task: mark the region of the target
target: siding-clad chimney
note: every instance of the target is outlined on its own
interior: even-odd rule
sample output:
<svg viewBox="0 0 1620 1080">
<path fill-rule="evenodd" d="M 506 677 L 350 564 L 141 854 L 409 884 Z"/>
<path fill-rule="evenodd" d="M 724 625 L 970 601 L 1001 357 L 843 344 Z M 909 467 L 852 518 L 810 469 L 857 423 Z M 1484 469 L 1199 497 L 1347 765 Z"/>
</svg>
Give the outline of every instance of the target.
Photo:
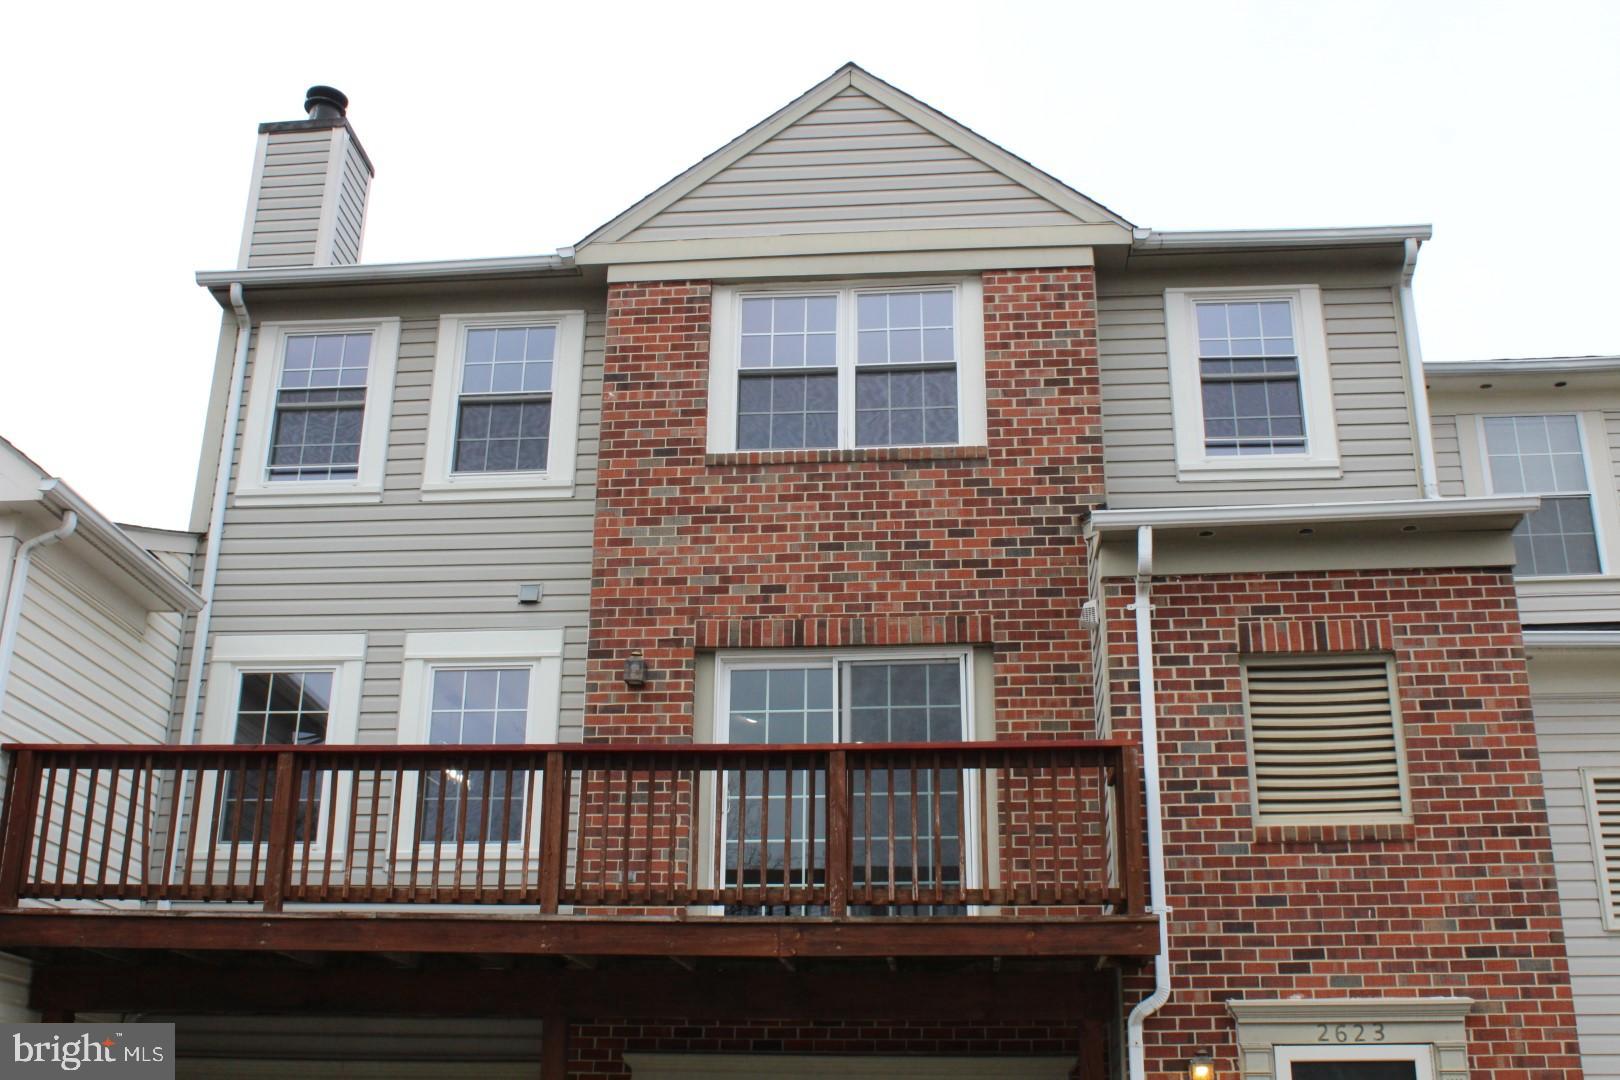
<svg viewBox="0 0 1620 1080">
<path fill-rule="evenodd" d="M 306 92 L 306 119 L 261 124 L 238 265 L 247 268 L 338 265 L 359 262 L 369 187 L 374 174 L 372 165 L 346 118 L 347 96 L 330 86 L 313 86 Z"/>
</svg>

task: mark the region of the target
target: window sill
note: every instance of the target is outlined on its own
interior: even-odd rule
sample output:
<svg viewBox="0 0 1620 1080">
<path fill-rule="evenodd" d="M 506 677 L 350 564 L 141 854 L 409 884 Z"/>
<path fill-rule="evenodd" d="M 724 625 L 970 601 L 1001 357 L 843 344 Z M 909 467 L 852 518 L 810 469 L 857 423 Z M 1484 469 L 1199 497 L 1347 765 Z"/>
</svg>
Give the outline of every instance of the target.
<svg viewBox="0 0 1620 1080">
<path fill-rule="evenodd" d="M 1248 464 L 1229 459 L 1196 460 L 1189 462 L 1177 462 L 1177 480 L 1191 482 L 1274 480 L 1326 480 L 1343 478 L 1343 470 L 1340 462 L 1308 459 L 1292 461 L 1253 458 Z"/>
<path fill-rule="evenodd" d="M 885 461 L 904 461 L 911 462 L 984 460 L 990 455 L 986 446 L 911 446 L 907 447 L 878 447 L 851 449 L 827 449 L 748 451 L 705 454 L 705 464 L 712 466 L 745 465 L 809 464 Z"/>
<path fill-rule="evenodd" d="M 1410 821 L 1390 821 L 1386 822 L 1354 822 L 1334 824 L 1255 824 L 1254 829 L 1254 842 L 1261 844 L 1309 844 L 1320 843 L 1410 841 L 1415 840 L 1415 825 Z"/>
<path fill-rule="evenodd" d="M 574 491 L 573 480 L 560 478 L 548 479 L 542 474 L 494 479 L 480 477 L 461 480 L 426 480 L 421 487 L 421 499 L 425 502 L 481 501 L 552 499 L 572 498 Z"/>
<path fill-rule="evenodd" d="M 232 506 L 287 506 L 337 504 L 369 504 L 382 502 L 382 492 L 380 487 L 347 484 L 343 486 L 290 484 L 286 487 L 256 487 L 236 490 L 232 500 Z"/>
<path fill-rule="evenodd" d="M 1620 576 L 1612 574 L 1598 573 L 1599 574 L 1537 575 L 1513 575 L 1517 585 L 1547 584 L 1599 584 L 1620 581 Z"/>
</svg>

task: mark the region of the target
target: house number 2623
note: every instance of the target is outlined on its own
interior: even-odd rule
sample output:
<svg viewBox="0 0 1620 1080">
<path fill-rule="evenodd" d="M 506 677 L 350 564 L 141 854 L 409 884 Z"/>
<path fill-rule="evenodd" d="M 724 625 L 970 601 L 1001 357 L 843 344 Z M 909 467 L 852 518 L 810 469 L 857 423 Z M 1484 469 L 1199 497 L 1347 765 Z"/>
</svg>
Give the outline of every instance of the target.
<svg viewBox="0 0 1620 1080">
<path fill-rule="evenodd" d="M 1318 1043 L 1376 1043 L 1385 1041 L 1384 1024 L 1367 1025 L 1351 1023 L 1334 1025 L 1318 1024 Z"/>
</svg>

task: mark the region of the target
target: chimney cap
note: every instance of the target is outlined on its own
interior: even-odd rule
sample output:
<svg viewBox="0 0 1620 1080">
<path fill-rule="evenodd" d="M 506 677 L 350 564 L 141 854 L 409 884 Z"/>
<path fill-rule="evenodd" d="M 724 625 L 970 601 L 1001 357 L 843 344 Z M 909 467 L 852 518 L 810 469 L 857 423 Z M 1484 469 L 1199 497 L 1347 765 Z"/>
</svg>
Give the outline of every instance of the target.
<svg viewBox="0 0 1620 1080">
<path fill-rule="evenodd" d="M 332 119 L 345 117 L 349 100 L 346 95 L 334 87 L 323 85 L 315 85 L 308 88 L 304 106 L 310 119 Z"/>
</svg>

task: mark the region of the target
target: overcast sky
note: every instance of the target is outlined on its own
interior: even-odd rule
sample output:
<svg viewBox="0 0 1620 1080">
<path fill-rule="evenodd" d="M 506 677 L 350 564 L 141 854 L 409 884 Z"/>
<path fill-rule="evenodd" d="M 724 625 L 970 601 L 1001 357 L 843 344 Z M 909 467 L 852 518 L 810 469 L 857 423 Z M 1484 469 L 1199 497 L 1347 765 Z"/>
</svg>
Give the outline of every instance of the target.
<svg viewBox="0 0 1620 1080">
<path fill-rule="evenodd" d="M 6 345 L 0 359 L 0 433 L 118 520 L 182 529 L 188 518 L 220 312 L 191 274 L 234 265 L 258 122 L 301 118 L 304 87 L 326 81 L 350 94 L 350 117 L 377 168 L 366 234 L 365 262 L 530 254 L 569 244 L 852 59 L 1133 220 L 1156 229 L 1433 223 L 1418 275 L 1417 298 L 1427 359 L 1620 352 L 1620 3 L 1281 3 L 970 3 L 666 4 L 329 3 L 323 4 L 23 4 L 9 13 L 0 69 L 9 130 L 4 170 Z"/>
</svg>

